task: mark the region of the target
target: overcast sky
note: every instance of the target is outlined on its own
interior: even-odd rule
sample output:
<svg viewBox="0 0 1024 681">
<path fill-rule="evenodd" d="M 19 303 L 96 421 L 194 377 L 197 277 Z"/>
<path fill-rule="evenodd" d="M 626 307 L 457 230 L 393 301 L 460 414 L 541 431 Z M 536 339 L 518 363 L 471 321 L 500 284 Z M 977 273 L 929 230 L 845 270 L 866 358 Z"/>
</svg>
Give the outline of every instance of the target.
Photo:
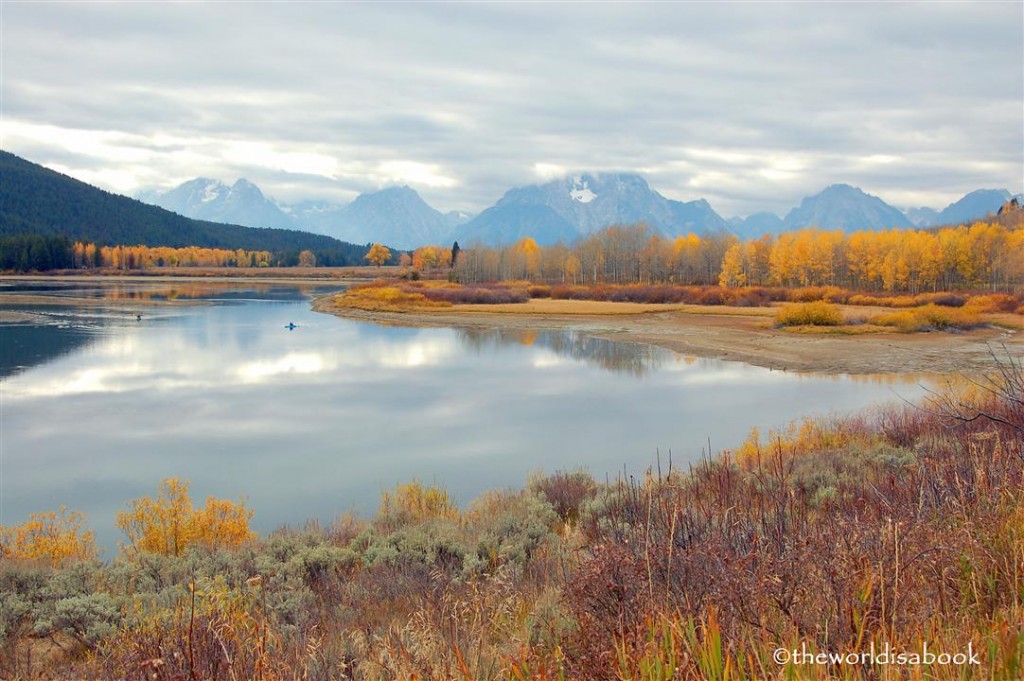
<svg viewBox="0 0 1024 681">
<path fill-rule="evenodd" d="M 478 211 L 492 204 L 509 188 L 576 171 L 636 171 L 665 196 L 685 201 L 705 197 L 724 217 L 768 209 L 781 214 L 830 183 L 852 183 L 898 206 L 944 206 L 974 188 L 1024 188 L 1024 2 L 818 3 L 289 3 L 16 3 L 2 3 L 2 146 L 6 150 L 110 190 L 127 193 L 204 176 L 231 182 L 244 176 L 281 201 L 321 198 L 344 203 L 361 192 L 407 183 L 438 209 Z"/>
</svg>

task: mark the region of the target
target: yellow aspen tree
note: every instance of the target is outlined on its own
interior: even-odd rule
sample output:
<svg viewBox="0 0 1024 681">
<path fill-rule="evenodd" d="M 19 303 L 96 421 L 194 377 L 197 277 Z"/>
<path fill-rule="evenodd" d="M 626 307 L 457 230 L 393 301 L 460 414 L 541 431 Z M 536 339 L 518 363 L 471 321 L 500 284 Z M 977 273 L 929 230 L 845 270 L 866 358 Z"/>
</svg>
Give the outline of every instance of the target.
<svg viewBox="0 0 1024 681">
<path fill-rule="evenodd" d="M 747 283 L 747 276 L 744 267 L 744 259 L 745 245 L 738 242 L 731 245 L 723 257 L 722 267 L 718 282 L 720 286 L 731 287 L 745 286 Z"/>
<path fill-rule="evenodd" d="M 371 247 L 365 257 L 366 260 L 372 264 L 380 267 L 391 258 L 391 253 L 389 249 L 381 244 L 375 242 Z"/>
</svg>

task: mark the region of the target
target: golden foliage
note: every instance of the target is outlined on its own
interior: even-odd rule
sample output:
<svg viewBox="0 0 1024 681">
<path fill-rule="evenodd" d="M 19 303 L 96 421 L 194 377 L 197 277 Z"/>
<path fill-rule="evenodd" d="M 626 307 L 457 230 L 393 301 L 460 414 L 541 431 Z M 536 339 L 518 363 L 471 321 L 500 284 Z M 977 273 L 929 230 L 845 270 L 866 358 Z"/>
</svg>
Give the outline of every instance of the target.
<svg viewBox="0 0 1024 681">
<path fill-rule="evenodd" d="M 0 526 L 0 556 L 11 559 L 42 560 L 57 566 L 69 561 L 95 558 L 97 554 L 93 532 L 85 529 L 85 516 L 78 512 L 69 512 L 62 506 L 59 512 L 44 512 L 32 514 L 29 520 L 20 525 L 9 527 Z"/>
<path fill-rule="evenodd" d="M 820 326 L 837 326 L 842 324 L 843 320 L 842 315 L 835 305 L 822 301 L 785 305 L 775 314 L 775 326 L 801 326 L 805 325 Z"/>
<path fill-rule="evenodd" d="M 689 234 L 670 240 L 652 233 L 642 225 L 609 227 L 569 245 L 559 244 L 542 248 L 529 238 L 499 249 L 475 247 L 462 250 L 454 275 L 462 282 L 482 282 L 527 277 L 531 280 L 577 284 L 670 282 L 683 285 L 758 286 L 841 286 L 852 290 L 924 292 L 988 288 L 1007 289 L 1024 281 L 1024 229 L 980 222 L 971 225 L 925 230 L 860 231 L 851 234 L 811 228 L 740 242 L 733 237 Z"/>
<path fill-rule="evenodd" d="M 908 332 L 932 330 L 945 330 L 956 329 L 963 330 L 977 327 L 982 323 L 977 314 L 970 309 L 942 307 L 932 304 L 917 308 L 875 316 L 870 319 L 871 324 L 895 327 L 902 332 Z"/>
<path fill-rule="evenodd" d="M 366 287 L 354 287 L 334 297 L 333 302 L 339 307 L 372 311 L 398 311 L 406 309 L 424 307 L 448 307 L 452 304 L 444 301 L 431 301 L 422 293 L 405 291 L 395 286 L 368 286 Z"/>
<path fill-rule="evenodd" d="M 189 483 L 175 478 L 162 481 L 156 498 L 144 497 L 131 501 L 129 510 L 117 513 L 117 526 L 126 533 L 131 550 L 178 556 L 190 545 L 203 545 L 213 547 L 236 547 L 255 537 L 249 528 L 252 512 L 242 503 L 208 497 L 204 508 L 194 509 L 188 493 Z"/>
<path fill-rule="evenodd" d="M 451 261 L 451 249 L 436 245 L 428 245 L 416 249 L 412 255 L 411 263 L 414 268 L 421 270 L 428 270 L 440 267 L 447 267 Z"/>
<path fill-rule="evenodd" d="M 840 449 L 855 441 L 868 439 L 870 435 L 843 428 L 823 421 L 807 418 L 800 422 L 792 422 L 782 431 L 771 429 L 763 440 L 759 428 L 753 428 L 744 442 L 731 453 L 735 461 L 742 466 L 756 466 L 767 458 L 780 456 L 786 459 L 832 449 Z"/>
<path fill-rule="evenodd" d="M 122 245 L 97 247 L 96 245 L 78 242 L 72 247 L 75 267 L 109 267 L 124 270 L 158 267 L 234 266 L 239 267 L 269 266 L 271 255 L 269 251 L 253 251 L 210 248 L 202 248 L 193 246 L 180 248 L 168 247 L 134 246 Z"/>
<path fill-rule="evenodd" d="M 382 492 L 379 514 L 384 517 L 393 517 L 398 516 L 409 521 L 416 522 L 432 518 L 455 518 L 458 514 L 458 510 L 443 487 L 437 485 L 425 486 L 416 479 L 411 482 L 400 485 L 392 492 Z"/>
<path fill-rule="evenodd" d="M 380 267 L 391 258 L 391 250 L 379 243 L 374 243 L 366 254 L 365 259 L 372 264 Z"/>
</svg>

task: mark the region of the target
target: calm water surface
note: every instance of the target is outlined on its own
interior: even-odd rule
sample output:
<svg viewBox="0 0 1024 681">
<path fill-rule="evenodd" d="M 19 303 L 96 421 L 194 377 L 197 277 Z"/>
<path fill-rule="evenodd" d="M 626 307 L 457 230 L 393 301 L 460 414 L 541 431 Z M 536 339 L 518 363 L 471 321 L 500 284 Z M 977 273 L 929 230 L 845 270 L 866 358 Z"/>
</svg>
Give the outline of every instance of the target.
<svg viewBox="0 0 1024 681">
<path fill-rule="evenodd" d="M 873 404 L 921 395 L 918 384 L 792 374 L 721 361 L 697 360 L 647 346 L 599 341 L 574 332 L 482 332 L 394 327 L 347 321 L 309 311 L 308 291 L 288 286 L 168 287 L 96 285 L 55 288 L 70 301 L 66 305 L 8 304 L 6 310 L 30 314 L 22 323 L 0 325 L 2 523 L 20 523 L 33 511 L 67 507 L 85 512 L 109 556 L 120 537 L 112 520 L 129 499 L 154 492 L 160 479 L 176 476 L 191 480 L 193 496 L 244 497 L 255 511 L 254 525 L 262 531 L 315 518 L 328 521 L 343 511 L 374 512 L 381 490 L 413 478 L 442 484 L 462 503 L 491 488 L 520 487 L 532 471 L 584 468 L 601 478 L 640 471 L 671 454 L 676 466 L 698 459 L 706 450 L 738 445 L 753 426 L 779 428 L 800 415 L 851 411 Z M 197 299 L 203 305 L 158 305 L 166 298 Z M 0 290 L 34 294 L 41 286 L 17 285 Z M 103 297 L 100 305 L 80 306 L 71 298 Z M 125 306 L 125 300 L 154 302 L 143 308 Z"/>
</svg>

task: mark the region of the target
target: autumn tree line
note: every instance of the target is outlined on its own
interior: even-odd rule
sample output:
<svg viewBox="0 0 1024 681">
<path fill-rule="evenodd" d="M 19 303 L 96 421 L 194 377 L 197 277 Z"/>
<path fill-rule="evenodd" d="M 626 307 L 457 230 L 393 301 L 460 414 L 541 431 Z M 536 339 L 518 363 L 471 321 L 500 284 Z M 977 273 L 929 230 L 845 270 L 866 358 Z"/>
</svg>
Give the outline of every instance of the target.
<svg viewBox="0 0 1024 681">
<path fill-rule="evenodd" d="M 29 271 L 100 268 L 130 270 L 157 267 L 280 267 L 349 266 L 365 264 L 364 257 L 368 247 L 346 244 L 334 249 L 287 251 L 254 250 L 196 246 L 177 247 L 137 245 L 106 245 L 83 241 L 73 241 L 65 236 L 30 234 L 18 234 L 9 236 L 0 236 L 0 270 Z M 383 262 L 390 262 L 390 252 Z"/>
<path fill-rule="evenodd" d="M 355 262 L 337 262 L 328 254 L 309 251 L 283 254 L 260 250 L 184 247 L 100 245 L 53 236 L 19 235 L 0 238 L 0 269 L 21 271 L 95 267 L 128 270 L 155 267 L 204 267 L 327 266 L 339 264 L 393 264 L 424 273 L 448 272 L 452 278 L 463 283 L 518 280 L 579 285 L 608 284 L 670 284 L 741 287 L 748 286 L 839 286 L 855 290 L 917 292 L 966 289 L 1019 290 L 1024 284 L 1024 225 L 993 221 L 936 229 L 844 232 L 811 228 L 743 241 L 728 233 L 666 237 L 644 225 L 612 226 L 572 243 L 541 246 L 531 237 L 500 248 L 477 244 L 462 250 L 429 244 L 410 252 L 394 252 L 376 243 Z"/>
<path fill-rule="evenodd" d="M 979 221 L 971 225 L 935 229 L 844 232 L 811 228 L 743 241 L 724 233 L 666 237 L 643 225 L 608 227 L 571 245 L 559 244 L 543 247 L 530 237 L 500 249 L 475 244 L 460 251 L 451 276 L 464 284 L 503 280 L 523 280 L 580 285 L 673 283 L 684 285 L 759 286 L 839 286 L 858 290 L 912 292 L 973 289 L 1015 290 L 1024 285 L 1024 228 Z"/>
<path fill-rule="evenodd" d="M 221 267 L 251 267 L 270 266 L 272 254 L 268 251 L 251 251 L 240 249 L 201 248 L 193 246 L 181 248 L 165 247 L 137 246 L 98 246 L 92 243 L 75 242 L 72 247 L 72 263 L 75 268 L 92 267 L 100 267 L 127 270 L 154 267 L 192 267 L 196 266 Z"/>
</svg>

